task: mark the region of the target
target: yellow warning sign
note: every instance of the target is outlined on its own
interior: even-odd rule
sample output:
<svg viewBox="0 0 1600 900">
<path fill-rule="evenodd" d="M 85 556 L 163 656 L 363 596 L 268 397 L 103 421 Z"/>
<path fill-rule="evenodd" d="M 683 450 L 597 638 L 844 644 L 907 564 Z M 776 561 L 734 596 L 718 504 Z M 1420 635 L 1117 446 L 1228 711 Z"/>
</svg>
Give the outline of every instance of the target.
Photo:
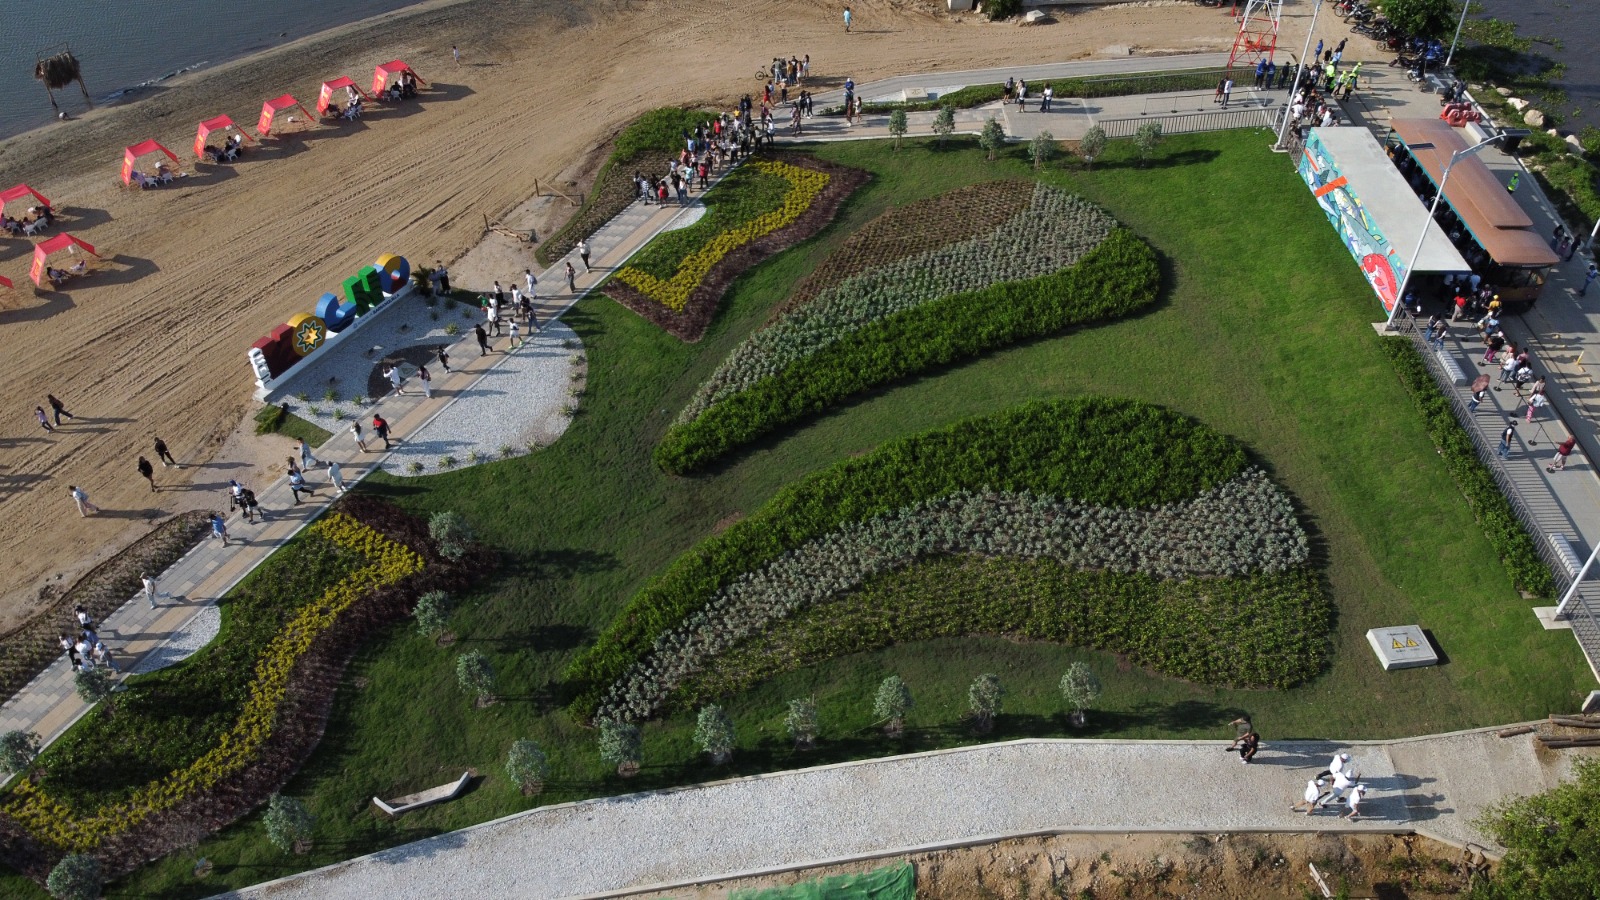
<svg viewBox="0 0 1600 900">
<path fill-rule="evenodd" d="M 1414 648 L 1419 646 L 1419 644 L 1409 637 L 1407 637 L 1405 644 L 1407 648 Z"/>
<path fill-rule="evenodd" d="M 1397 639 L 1392 638 L 1392 649 L 1405 649 L 1401 642 Z"/>
</svg>

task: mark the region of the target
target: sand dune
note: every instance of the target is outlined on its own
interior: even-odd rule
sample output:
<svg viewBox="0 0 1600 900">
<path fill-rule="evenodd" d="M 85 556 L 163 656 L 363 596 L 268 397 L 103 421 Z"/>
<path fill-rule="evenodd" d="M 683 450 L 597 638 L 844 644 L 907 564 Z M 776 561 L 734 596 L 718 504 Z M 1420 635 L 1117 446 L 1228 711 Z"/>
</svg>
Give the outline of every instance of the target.
<svg viewBox="0 0 1600 900">
<path fill-rule="evenodd" d="M 1058 24 L 1033 29 L 953 18 L 924 3 L 855 1 L 856 34 L 843 35 L 837 4 L 824 2 L 641 0 L 572 3 L 469 0 L 432 4 L 345 28 L 167 85 L 147 98 L 0 143 L 0 183 L 26 180 L 69 210 L 64 226 L 114 259 L 105 272 L 46 298 L 22 288 L 0 299 L 8 403 L 0 425 L 0 536 L 0 624 L 10 624 L 34 608 L 39 587 L 60 572 L 67 579 L 135 537 L 163 514 L 220 499 L 230 463 L 212 457 L 242 416 L 253 410 L 245 351 L 251 341 L 384 252 L 398 252 L 419 263 L 454 259 L 482 237 L 483 223 L 528 200 L 536 181 L 563 171 L 641 110 L 679 102 L 725 100 L 758 87 L 752 73 L 775 54 L 811 54 L 814 73 L 825 79 L 1056 61 L 1094 54 L 1112 43 L 1172 51 L 1226 49 L 1234 26 L 1227 14 L 1186 4 L 1156 4 L 1066 14 Z M 262 99 L 289 90 L 310 106 L 322 78 L 345 72 L 365 85 L 376 62 L 403 57 L 435 85 L 418 104 L 375 111 L 359 124 L 317 129 L 251 154 L 235 167 L 205 168 L 181 184 L 139 194 L 122 189 L 117 175 L 122 145 L 153 136 L 187 159 L 197 120 L 221 113 L 252 125 Z M 216 466 L 186 469 L 196 489 L 151 494 L 133 466 L 159 432 L 182 460 Z M 48 391 L 62 397 L 79 419 L 55 436 L 43 435 L 30 416 Z M 0 273 L 25 285 L 28 246 L 0 239 Z M 66 495 L 68 483 L 83 485 L 107 515 L 80 520 Z M 460 44 L 467 65 L 452 64 L 450 45 Z"/>
</svg>

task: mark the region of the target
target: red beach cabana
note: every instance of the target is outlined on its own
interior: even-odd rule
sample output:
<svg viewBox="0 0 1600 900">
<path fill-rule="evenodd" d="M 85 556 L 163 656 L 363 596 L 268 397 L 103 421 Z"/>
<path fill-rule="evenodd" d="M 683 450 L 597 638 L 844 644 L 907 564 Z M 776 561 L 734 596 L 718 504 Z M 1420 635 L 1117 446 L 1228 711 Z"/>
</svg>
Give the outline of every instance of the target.
<svg viewBox="0 0 1600 900">
<path fill-rule="evenodd" d="M 372 95 L 380 95 L 387 89 L 392 78 L 397 78 L 403 73 L 410 70 L 412 75 L 425 87 L 428 83 L 423 79 L 402 60 L 394 60 L 387 63 L 378 65 L 375 69 L 371 91 Z"/>
<path fill-rule="evenodd" d="M 352 79 L 346 76 L 342 76 L 333 80 L 322 83 L 317 104 L 317 111 L 319 115 L 325 115 L 329 107 L 333 103 L 332 96 L 335 91 L 344 88 L 348 88 L 355 91 L 366 99 L 371 100 L 370 96 L 361 91 L 361 90 Z"/>
<path fill-rule="evenodd" d="M 266 101 L 263 105 L 257 128 L 258 135 L 265 138 L 270 134 L 275 116 L 281 112 L 298 109 L 308 122 L 313 118 L 298 101 L 288 93 L 279 97 Z"/>
<path fill-rule="evenodd" d="M 194 152 L 197 159 L 204 159 L 204 153 L 210 133 L 217 131 L 236 131 L 246 139 L 253 141 L 256 140 L 241 129 L 237 128 L 229 116 L 222 115 L 199 123 L 194 148 Z"/>
<path fill-rule="evenodd" d="M 2 211 L 7 203 L 30 197 L 47 208 L 51 203 L 41 194 L 25 184 L 19 184 L 0 193 L 0 211 Z"/>
<path fill-rule="evenodd" d="M 122 169 L 122 179 L 125 185 L 131 183 L 136 164 L 139 159 L 153 153 L 163 153 L 175 163 L 179 162 L 178 157 L 170 150 L 154 140 L 147 140 L 141 143 L 126 147 Z"/>
<path fill-rule="evenodd" d="M 75 252 L 75 248 L 81 248 L 91 255 L 97 256 L 93 246 L 68 234 L 63 233 L 49 238 L 35 246 L 30 273 L 30 277 L 36 286 L 43 287 L 46 270 L 46 259 L 57 252 L 66 251 Z"/>
</svg>

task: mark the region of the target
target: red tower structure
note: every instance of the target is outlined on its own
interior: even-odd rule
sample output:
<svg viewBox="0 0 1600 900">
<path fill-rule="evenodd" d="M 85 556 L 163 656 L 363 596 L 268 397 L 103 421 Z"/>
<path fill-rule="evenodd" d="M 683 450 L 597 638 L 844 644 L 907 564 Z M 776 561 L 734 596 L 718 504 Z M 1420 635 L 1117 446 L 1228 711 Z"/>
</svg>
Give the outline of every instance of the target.
<svg viewBox="0 0 1600 900">
<path fill-rule="evenodd" d="M 1238 18 L 1239 26 L 1230 55 L 1229 70 L 1240 64 L 1253 67 L 1258 59 L 1263 58 L 1273 61 L 1280 25 L 1283 0 L 1247 0 L 1243 15 Z"/>
</svg>

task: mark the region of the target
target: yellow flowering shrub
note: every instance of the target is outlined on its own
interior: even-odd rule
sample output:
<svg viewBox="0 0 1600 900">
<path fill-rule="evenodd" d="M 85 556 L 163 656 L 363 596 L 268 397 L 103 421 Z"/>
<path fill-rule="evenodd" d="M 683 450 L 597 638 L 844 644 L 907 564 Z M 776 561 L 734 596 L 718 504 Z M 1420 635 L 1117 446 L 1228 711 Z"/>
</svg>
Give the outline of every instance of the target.
<svg viewBox="0 0 1600 900">
<path fill-rule="evenodd" d="M 829 174 L 774 160 L 757 160 L 747 164 L 766 174 L 778 176 L 789 182 L 790 186 L 780 207 L 720 233 L 683 259 L 672 277 L 663 279 L 633 266 L 624 266 L 613 277 L 674 312 L 681 312 L 688 303 L 691 295 L 714 266 L 731 252 L 751 242 L 794 223 L 826 187 L 830 179 Z"/>
<path fill-rule="evenodd" d="M 66 853 L 91 852 L 106 838 L 129 831 L 152 816 L 213 787 L 252 764 L 273 731 L 295 664 L 309 651 L 315 639 L 336 622 L 341 613 L 374 590 L 390 585 L 422 570 L 426 564 L 418 553 L 344 514 L 333 513 L 309 528 L 314 534 L 364 558 L 368 563 L 331 587 L 297 613 L 274 638 L 256 664 L 252 686 L 237 722 L 212 749 L 188 766 L 138 790 L 130 798 L 85 815 L 57 801 L 34 783 L 20 779 L 5 800 L 4 811 L 43 843 Z"/>
</svg>

